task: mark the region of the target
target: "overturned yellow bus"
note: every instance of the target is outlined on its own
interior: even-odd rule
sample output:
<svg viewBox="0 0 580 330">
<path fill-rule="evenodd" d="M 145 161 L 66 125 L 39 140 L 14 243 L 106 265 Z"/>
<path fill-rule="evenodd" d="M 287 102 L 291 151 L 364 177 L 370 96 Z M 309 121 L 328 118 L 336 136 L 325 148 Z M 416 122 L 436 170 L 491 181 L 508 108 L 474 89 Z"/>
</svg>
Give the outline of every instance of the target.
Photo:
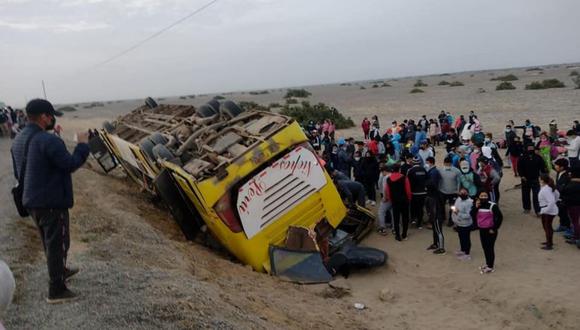
<svg viewBox="0 0 580 330">
<path fill-rule="evenodd" d="M 271 247 L 285 246 L 290 227 L 299 227 L 314 231 L 316 226 L 318 235 L 331 235 L 347 216 L 347 210 L 336 188 L 299 124 L 291 118 L 270 112 L 245 111 L 230 100 L 220 103 L 215 100 L 198 108 L 185 105 L 159 105 L 149 98 L 146 104 L 111 123 L 106 123 L 92 142 L 95 150 L 102 149 L 93 153 L 107 172 L 119 163 L 131 178 L 149 192 L 159 195 L 168 207 L 188 239 L 192 239 L 200 231 L 208 232 L 233 255 L 256 270 L 271 272 Z M 372 218 L 369 214 L 363 225 L 353 230 L 359 239 L 372 227 Z M 111 157 L 105 157 L 105 147 Z M 325 225 L 330 230 L 321 230 Z"/>
</svg>

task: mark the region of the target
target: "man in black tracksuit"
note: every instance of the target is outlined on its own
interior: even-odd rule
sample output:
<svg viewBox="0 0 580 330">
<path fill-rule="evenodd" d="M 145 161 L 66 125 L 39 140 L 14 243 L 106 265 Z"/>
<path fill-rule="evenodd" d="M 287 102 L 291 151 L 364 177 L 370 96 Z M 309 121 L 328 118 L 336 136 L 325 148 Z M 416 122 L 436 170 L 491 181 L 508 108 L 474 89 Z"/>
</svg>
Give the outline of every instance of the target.
<svg viewBox="0 0 580 330">
<path fill-rule="evenodd" d="M 64 143 L 60 138 L 47 132 L 55 126 L 55 117 L 60 115 L 47 100 L 36 99 L 29 102 L 26 108 L 29 122 L 23 130 L 16 136 L 12 148 L 12 153 L 15 178 L 23 174 L 23 204 L 37 224 L 46 256 L 50 280 L 48 302 L 53 303 L 61 302 L 75 298 L 76 294 L 69 290 L 65 284 L 65 279 L 75 274 L 79 269 L 67 268 L 66 262 L 68 250 L 70 245 L 69 226 L 69 215 L 68 211 L 73 205 L 73 194 L 71 173 L 78 169 L 86 160 L 89 154 L 88 139 L 88 133 L 78 133 L 78 143 L 72 155 L 68 152 Z M 28 153 L 24 153 L 28 143 Z"/>
<path fill-rule="evenodd" d="M 518 173 L 521 178 L 522 201 L 523 205 L 524 213 L 529 213 L 532 206 L 530 200 L 530 191 L 532 195 L 533 207 L 536 215 L 539 215 L 540 207 L 538 200 L 538 194 L 540 189 L 539 178 L 541 174 L 547 172 L 543 158 L 536 153 L 534 145 L 527 145 L 526 150 L 518 162 Z"/>
<path fill-rule="evenodd" d="M 422 228 L 422 224 L 425 204 L 425 199 L 427 194 L 425 186 L 427 178 L 427 172 L 423 166 L 421 166 L 421 160 L 417 156 L 413 160 L 413 167 L 410 168 L 407 173 L 411 188 L 412 196 L 410 207 L 410 212 L 412 221 L 416 221 L 417 228 Z"/>
<path fill-rule="evenodd" d="M 428 168 L 427 175 L 427 179 L 425 184 L 427 195 L 425 202 L 425 206 L 428 215 L 429 221 L 432 225 L 433 243 L 426 250 L 433 250 L 434 254 L 442 255 L 446 253 L 444 246 L 444 237 L 442 227 L 445 217 L 440 210 L 440 194 L 439 187 L 441 179 L 440 173 L 435 164 L 435 159 L 429 156 L 426 160 L 426 164 Z"/>
</svg>

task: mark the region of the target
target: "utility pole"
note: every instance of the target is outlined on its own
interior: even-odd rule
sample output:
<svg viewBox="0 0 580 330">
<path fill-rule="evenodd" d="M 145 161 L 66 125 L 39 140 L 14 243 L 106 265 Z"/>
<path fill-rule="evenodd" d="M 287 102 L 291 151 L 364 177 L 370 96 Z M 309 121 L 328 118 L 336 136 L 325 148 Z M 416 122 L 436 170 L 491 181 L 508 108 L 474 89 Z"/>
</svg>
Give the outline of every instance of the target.
<svg viewBox="0 0 580 330">
<path fill-rule="evenodd" d="M 47 99 L 46 92 L 46 90 L 44 80 L 42 80 L 42 85 L 44 97 L 45 101 Z"/>
</svg>

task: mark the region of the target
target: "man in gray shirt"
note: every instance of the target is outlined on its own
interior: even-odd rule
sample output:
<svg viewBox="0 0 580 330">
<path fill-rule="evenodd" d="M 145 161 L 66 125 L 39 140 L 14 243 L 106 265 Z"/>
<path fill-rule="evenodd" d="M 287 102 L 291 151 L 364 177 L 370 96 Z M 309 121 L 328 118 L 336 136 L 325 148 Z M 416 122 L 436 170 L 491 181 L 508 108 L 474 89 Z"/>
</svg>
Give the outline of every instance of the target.
<svg viewBox="0 0 580 330">
<path fill-rule="evenodd" d="M 442 222 L 445 218 L 445 207 L 448 203 L 450 208 L 454 205 L 460 186 L 460 180 L 461 172 L 456 168 L 452 166 L 452 161 L 450 157 L 446 157 L 444 160 L 444 166 L 439 171 L 441 178 L 439 182 L 440 201 L 440 205 L 439 209 Z M 451 214 L 451 209 L 450 209 L 447 216 L 448 222 L 447 224 L 449 227 L 453 225 Z"/>
</svg>

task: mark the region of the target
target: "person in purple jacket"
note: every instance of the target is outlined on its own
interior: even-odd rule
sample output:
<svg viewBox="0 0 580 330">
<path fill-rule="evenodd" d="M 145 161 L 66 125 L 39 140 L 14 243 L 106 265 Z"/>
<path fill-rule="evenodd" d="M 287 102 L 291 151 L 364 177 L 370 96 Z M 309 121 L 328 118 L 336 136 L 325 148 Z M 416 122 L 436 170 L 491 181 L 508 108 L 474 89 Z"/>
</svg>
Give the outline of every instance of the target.
<svg viewBox="0 0 580 330">
<path fill-rule="evenodd" d="M 503 221 L 503 216 L 497 204 L 489 201 L 489 194 L 485 191 L 481 191 L 479 194 L 471 211 L 471 215 L 479 230 L 481 243 L 485 256 L 486 264 L 480 267 L 480 274 L 487 274 L 495 271 L 494 265 L 495 261 L 495 243 L 498 235 L 498 231 Z"/>
</svg>

